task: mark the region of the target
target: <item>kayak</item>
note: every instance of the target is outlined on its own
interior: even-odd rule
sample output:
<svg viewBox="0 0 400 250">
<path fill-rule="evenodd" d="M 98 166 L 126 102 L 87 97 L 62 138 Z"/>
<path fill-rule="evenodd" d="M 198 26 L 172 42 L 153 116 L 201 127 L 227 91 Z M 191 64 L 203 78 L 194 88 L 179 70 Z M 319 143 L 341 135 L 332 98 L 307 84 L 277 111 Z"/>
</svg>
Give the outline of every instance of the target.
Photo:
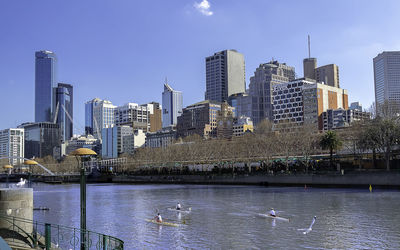
<svg viewBox="0 0 400 250">
<path fill-rule="evenodd" d="M 169 211 L 173 211 L 183 213 L 190 213 L 191 212 L 191 208 L 188 209 L 190 210 L 179 210 L 175 208 L 168 208 Z"/>
<path fill-rule="evenodd" d="M 270 218 L 280 220 L 289 222 L 290 220 L 290 219 L 278 216 L 275 216 L 275 217 L 268 214 L 263 214 L 259 213 L 258 216 L 266 218 Z"/>
<path fill-rule="evenodd" d="M 155 224 L 169 226 L 174 227 L 178 227 L 179 225 L 179 224 L 168 222 L 162 221 L 164 222 L 158 222 L 154 219 L 144 219 L 148 222 L 154 223 Z"/>
</svg>

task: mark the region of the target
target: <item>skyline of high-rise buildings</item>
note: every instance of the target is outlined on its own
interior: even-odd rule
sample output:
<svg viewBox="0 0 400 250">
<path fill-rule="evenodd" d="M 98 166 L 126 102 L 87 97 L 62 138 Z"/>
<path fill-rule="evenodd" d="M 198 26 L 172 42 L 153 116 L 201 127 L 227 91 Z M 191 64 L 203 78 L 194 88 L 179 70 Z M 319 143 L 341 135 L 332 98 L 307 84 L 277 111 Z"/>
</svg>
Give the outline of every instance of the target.
<svg viewBox="0 0 400 250">
<path fill-rule="evenodd" d="M 339 76 L 338 65 L 330 64 L 317 67 L 317 58 L 307 58 L 303 60 L 305 78 L 297 78 L 294 67 L 273 60 L 267 63 L 260 64 L 250 79 L 249 89 L 246 90 L 244 67 L 244 55 L 234 50 L 223 50 L 205 59 L 206 65 L 206 96 L 221 100 L 206 100 L 185 107 L 185 111 L 198 109 L 201 105 L 225 105 L 226 100 L 232 108 L 232 114 L 235 119 L 247 119 L 255 125 L 264 119 L 268 119 L 276 124 L 282 121 L 291 121 L 299 124 L 308 123 L 317 123 L 320 130 L 325 128 L 321 123 L 321 114 L 327 110 L 348 109 L 348 99 L 347 91 L 339 88 Z M 178 136 L 191 134 L 186 131 L 185 124 L 179 124 L 179 118 L 183 114 L 182 99 L 182 92 L 174 90 L 166 81 L 162 95 L 162 105 L 156 102 L 152 102 L 145 104 L 128 103 L 120 106 L 115 106 L 109 101 L 96 98 L 85 103 L 85 135 L 92 135 L 101 142 L 103 128 L 130 126 L 135 130 L 140 129 L 145 133 L 161 131 L 162 128 L 175 129 L 183 129 L 187 132 L 177 131 Z M 65 83 L 56 83 L 56 66 L 57 58 L 54 52 L 44 50 L 35 52 L 35 116 L 47 119 L 39 124 L 32 123 L 27 127 L 31 130 L 24 134 L 26 138 L 30 136 L 36 128 L 52 130 L 49 135 L 53 136 L 56 130 L 59 134 L 55 137 L 45 139 L 52 141 L 51 145 L 68 143 L 73 136 L 73 85 Z M 218 116 L 210 113 L 209 122 L 203 121 L 205 126 L 200 134 L 213 137 L 217 134 L 217 125 Z M 392 52 L 389 60 L 383 66 L 397 72 L 396 57 L 400 52 Z M 380 56 L 390 54 L 384 51 L 374 59 L 374 74 L 382 74 L 382 63 L 376 60 Z M 27 145 L 38 142 L 41 138 L 32 140 L 25 140 Z M 43 156 L 40 149 L 29 154 Z M 49 154 L 50 150 L 43 144 L 41 148 Z M 302 86 L 298 85 L 298 81 L 306 82 Z M 189 124 L 187 120 L 181 118 L 182 122 Z M 319 104 L 312 109 L 314 102 Z M 169 131 L 164 129 L 162 136 Z M 397 76 L 391 72 L 390 77 Z M 194 130 L 199 128 L 192 124 Z M 59 126 L 49 126 L 55 123 Z M 43 101 L 39 96 L 44 95 Z M 57 144 L 53 139 L 57 137 Z M 197 120 L 201 119 L 194 114 Z M 33 151 L 29 148 L 27 152 Z M 279 103 L 281 100 L 286 103 Z"/>
</svg>

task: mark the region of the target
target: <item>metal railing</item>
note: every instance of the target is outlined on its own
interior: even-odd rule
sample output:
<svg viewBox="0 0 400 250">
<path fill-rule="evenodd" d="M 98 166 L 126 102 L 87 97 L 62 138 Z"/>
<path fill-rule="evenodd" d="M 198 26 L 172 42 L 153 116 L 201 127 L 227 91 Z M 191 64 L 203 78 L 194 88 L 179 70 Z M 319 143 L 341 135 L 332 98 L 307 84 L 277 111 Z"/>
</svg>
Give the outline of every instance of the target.
<svg viewBox="0 0 400 250">
<path fill-rule="evenodd" d="M 124 242 L 117 238 L 87 230 L 81 231 L 80 229 L 71 227 L 39 222 L 17 217 L 0 215 L 0 231 L 1 235 L 9 244 L 41 249 L 71 249 L 75 250 L 80 249 L 117 250 L 124 250 Z M 81 232 L 85 235 L 81 242 Z"/>
</svg>

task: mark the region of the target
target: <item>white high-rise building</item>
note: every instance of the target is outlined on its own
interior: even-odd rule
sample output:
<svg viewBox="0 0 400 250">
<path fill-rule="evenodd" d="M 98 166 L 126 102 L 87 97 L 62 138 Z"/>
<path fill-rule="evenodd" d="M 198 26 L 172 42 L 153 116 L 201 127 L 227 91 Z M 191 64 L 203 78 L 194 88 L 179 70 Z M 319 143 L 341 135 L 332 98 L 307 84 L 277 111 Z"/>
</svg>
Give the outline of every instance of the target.
<svg viewBox="0 0 400 250">
<path fill-rule="evenodd" d="M 162 94 L 162 127 L 165 128 L 171 126 L 176 126 L 177 122 L 177 117 L 181 115 L 182 113 L 182 93 L 183 92 L 174 90 L 168 83 L 164 83 L 164 91 Z"/>
<path fill-rule="evenodd" d="M 97 105 L 93 106 L 93 126 L 94 124 L 93 131 L 93 135 L 96 139 L 100 139 L 102 138 L 101 133 L 102 129 L 108 127 L 113 126 L 115 123 L 115 116 L 114 111 L 115 113 L 116 106 L 111 103 L 110 101 L 106 100 L 102 100 L 97 103 Z"/>
<path fill-rule="evenodd" d="M 11 157 L 18 157 L 23 158 L 24 156 L 24 129 L 22 128 L 11 128 L 9 129 L 1 130 L 0 133 L 0 157 L 10 157 L 9 163 L 13 165 L 18 164 L 23 162 L 23 159 L 13 158 Z"/>
<path fill-rule="evenodd" d="M 150 116 L 153 112 L 153 104 L 146 104 L 140 105 L 136 103 L 128 103 L 124 105 L 116 107 L 115 112 L 115 126 L 128 126 L 132 127 L 136 129 L 142 129 L 147 132 L 150 128 Z"/>
<path fill-rule="evenodd" d="M 377 107 L 387 101 L 392 105 L 395 105 L 397 111 L 400 109 L 400 51 L 385 51 L 376 56 L 373 60 L 374 72 L 375 98 L 375 102 Z"/>
<path fill-rule="evenodd" d="M 240 53 L 235 50 L 224 50 L 206 58 L 205 60 L 206 64 L 206 88 L 205 99 L 220 102 L 227 101 L 229 96 L 235 94 L 240 93 L 244 93 L 246 89 L 245 78 L 245 63 L 243 54 Z"/>
</svg>

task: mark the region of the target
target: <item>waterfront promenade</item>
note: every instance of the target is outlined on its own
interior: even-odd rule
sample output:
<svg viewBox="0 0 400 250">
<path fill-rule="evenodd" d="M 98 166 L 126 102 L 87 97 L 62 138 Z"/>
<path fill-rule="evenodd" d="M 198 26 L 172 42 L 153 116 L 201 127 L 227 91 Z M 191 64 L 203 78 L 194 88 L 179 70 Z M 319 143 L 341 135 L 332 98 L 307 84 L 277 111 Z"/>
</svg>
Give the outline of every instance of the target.
<svg viewBox="0 0 400 250">
<path fill-rule="evenodd" d="M 400 188 L 400 171 L 396 170 L 390 171 L 381 170 L 377 171 L 366 170 L 362 171 L 346 171 L 335 171 L 320 173 L 311 173 L 307 174 L 303 173 L 277 173 L 273 174 L 257 173 L 220 173 L 192 173 L 178 174 L 174 173 L 158 174 L 120 174 L 110 173 L 94 175 L 88 175 L 87 181 L 90 183 L 119 183 L 142 184 L 200 184 L 243 185 L 283 186 L 298 186 L 333 187 L 369 187 L 369 185 L 385 188 Z M 32 175 L 32 180 L 36 182 L 42 182 L 54 184 L 69 183 L 75 183 L 79 182 L 79 174 L 64 174 L 55 176 L 41 175 Z M 16 180 L 26 175 L 14 175 L 10 180 Z M 4 174 L 0 178 L 5 179 Z"/>
</svg>

